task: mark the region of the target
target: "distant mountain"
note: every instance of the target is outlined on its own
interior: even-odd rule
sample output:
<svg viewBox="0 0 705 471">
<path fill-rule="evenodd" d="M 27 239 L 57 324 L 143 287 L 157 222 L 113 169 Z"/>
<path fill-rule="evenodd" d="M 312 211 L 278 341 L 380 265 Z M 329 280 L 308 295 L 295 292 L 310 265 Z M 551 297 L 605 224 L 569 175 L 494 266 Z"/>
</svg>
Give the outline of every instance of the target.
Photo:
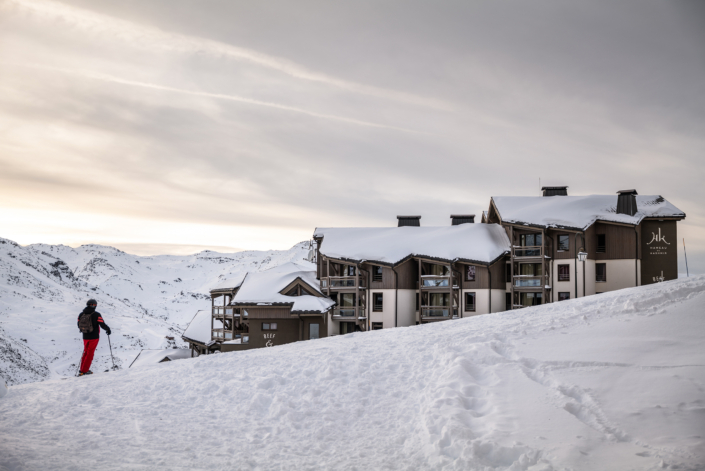
<svg viewBox="0 0 705 471">
<path fill-rule="evenodd" d="M 76 325 L 76 317 L 90 297 L 98 301 L 98 310 L 112 330 L 111 342 L 116 364 L 125 369 L 142 348 L 159 349 L 185 346 L 179 336 L 196 312 L 210 307 L 209 289 L 214 285 L 229 278 L 236 278 L 249 271 L 260 271 L 291 261 L 301 262 L 307 254 L 309 242 L 302 242 L 285 251 L 247 251 L 229 254 L 207 251 L 187 256 L 135 256 L 111 247 L 96 245 L 84 245 L 78 248 L 41 244 L 22 246 L 12 241 L 0 238 L 0 374 L 11 385 L 75 374 L 82 350 L 82 340 Z M 93 370 L 98 371 L 112 365 L 106 336 L 101 333 L 101 342 L 96 353 Z"/>
</svg>

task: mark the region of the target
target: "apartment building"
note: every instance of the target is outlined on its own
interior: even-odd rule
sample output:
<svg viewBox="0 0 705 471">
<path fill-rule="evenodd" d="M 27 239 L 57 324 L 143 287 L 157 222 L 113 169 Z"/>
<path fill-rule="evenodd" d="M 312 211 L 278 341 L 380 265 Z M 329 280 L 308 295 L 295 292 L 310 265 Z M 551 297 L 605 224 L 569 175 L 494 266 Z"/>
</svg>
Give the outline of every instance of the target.
<svg viewBox="0 0 705 471">
<path fill-rule="evenodd" d="M 531 197 L 492 197 L 489 208 L 483 219 L 487 224 L 498 224 L 505 228 L 511 242 L 511 254 L 506 266 L 507 284 L 507 305 L 516 308 L 579 297 L 678 278 L 677 251 L 677 222 L 685 218 L 685 213 L 659 195 L 648 196 L 638 195 L 637 190 L 623 190 L 614 195 L 568 196 L 567 187 L 542 187 L 543 196 Z"/>
</svg>

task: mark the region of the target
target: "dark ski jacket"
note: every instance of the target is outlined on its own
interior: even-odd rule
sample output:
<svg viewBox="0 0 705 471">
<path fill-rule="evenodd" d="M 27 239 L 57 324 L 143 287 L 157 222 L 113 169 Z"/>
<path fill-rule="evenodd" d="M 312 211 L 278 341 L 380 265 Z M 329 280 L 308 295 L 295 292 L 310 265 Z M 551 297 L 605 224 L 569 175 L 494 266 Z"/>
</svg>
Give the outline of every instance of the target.
<svg viewBox="0 0 705 471">
<path fill-rule="evenodd" d="M 83 333 L 83 340 L 99 339 L 99 326 L 103 329 L 108 333 L 110 333 L 110 329 L 104 321 L 101 314 L 96 311 L 94 307 L 87 306 L 81 314 L 89 312 L 92 312 L 91 320 L 93 325 L 93 331 L 90 333 Z M 80 319 L 80 313 L 77 320 L 77 326 Z"/>
</svg>

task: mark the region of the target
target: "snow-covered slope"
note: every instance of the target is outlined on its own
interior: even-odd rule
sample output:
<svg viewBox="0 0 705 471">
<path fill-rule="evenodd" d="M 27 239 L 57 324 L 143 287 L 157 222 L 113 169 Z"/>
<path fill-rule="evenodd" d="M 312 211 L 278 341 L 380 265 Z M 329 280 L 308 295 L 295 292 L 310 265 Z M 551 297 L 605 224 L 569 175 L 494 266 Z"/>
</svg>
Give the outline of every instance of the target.
<svg viewBox="0 0 705 471">
<path fill-rule="evenodd" d="M 209 289 L 224 279 L 242 276 L 245 272 L 259 271 L 291 261 L 306 264 L 301 260 L 307 253 L 308 243 L 298 244 L 288 251 L 250 251 L 228 254 L 206 251 L 190 256 L 163 256 L 143 257 L 131 255 L 111 247 L 86 245 L 76 248 L 38 244 L 23 247 L 9 240 L 0 238 L 0 373 L 10 385 L 74 374 L 82 352 L 82 341 L 76 326 L 76 318 L 89 298 L 97 298 L 99 311 L 113 331 L 111 341 L 117 364 L 126 367 L 142 349 L 161 349 L 184 345 L 179 336 L 199 309 L 210 309 Z M 106 369 L 111 363 L 107 339 L 103 335 L 94 360 L 94 371 Z M 175 337 L 174 341 L 167 340 L 166 336 Z"/>
<path fill-rule="evenodd" d="M 87 377 L 12 386 L 0 403 L 0 469 L 100 469 L 201 470 L 224 469 L 309 469 L 606 470 L 705 469 L 705 351 L 701 345 L 704 328 L 705 276 L 647 286 L 520 310 L 428 325 L 344 335 L 265 349 L 206 356 Z"/>
</svg>

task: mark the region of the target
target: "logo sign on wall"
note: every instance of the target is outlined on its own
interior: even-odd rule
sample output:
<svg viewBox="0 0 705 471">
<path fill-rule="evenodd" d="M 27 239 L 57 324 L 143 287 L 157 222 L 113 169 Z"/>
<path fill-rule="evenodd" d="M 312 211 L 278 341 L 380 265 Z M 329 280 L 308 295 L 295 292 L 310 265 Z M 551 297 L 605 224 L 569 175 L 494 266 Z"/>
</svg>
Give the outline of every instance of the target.
<svg viewBox="0 0 705 471">
<path fill-rule="evenodd" d="M 662 234 L 660 226 L 657 233 L 652 231 L 652 237 L 651 241 L 646 243 L 647 246 L 649 246 L 649 255 L 666 255 L 667 246 L 671 244 L 666 240 L 666 236 Z"/>
<path fill-rule="evenodd" d="M 264 339 L 267 339 L 267 341 L 265 345 L 266 347 L 270 347 L 274 346 L 273 341 L 274 338 L 276 334 L 272 333 L 267 333 L 263 335 Z"/>
</svg>

